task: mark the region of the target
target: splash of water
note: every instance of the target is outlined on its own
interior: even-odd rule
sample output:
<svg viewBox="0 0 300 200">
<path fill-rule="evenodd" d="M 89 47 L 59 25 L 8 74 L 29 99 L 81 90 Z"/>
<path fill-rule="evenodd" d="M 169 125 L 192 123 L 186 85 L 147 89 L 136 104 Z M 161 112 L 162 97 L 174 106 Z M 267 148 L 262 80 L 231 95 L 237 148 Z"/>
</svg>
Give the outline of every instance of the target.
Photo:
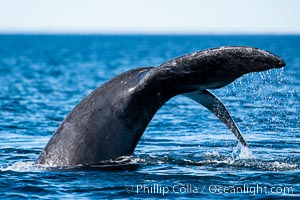
<svg viewBox="0 0 300 200">
<path fill-rule="evenodd" d="M 0 167 L 0 171 L 11 171 L 22 172 L 26 172 L 41 171 L 41 168 L 38 166 L 33 163 L 35 162 L 29 161 L 27 162 L 16 162 L 11 165 L 6 166 L 2 166 Z"/>
<path fill-rule="evenodd" d="M 231 157 L 233 160 L 238 160 L 245 159 L 243 160 L 250 159 L 256 159 L 256 155 L 255 157 L 252 152 L 249 148 L 249 147 L 244 146 L 240 144 L 239 144 L 235 147 L 234 147 L 232 152 Z"/>
<path fill-rule="evenodd" d="M 131 156 L 124 156 L 117 159 L 107 161 L 92 165 L 86 166 L 79 165 L 74 167 L 55 167 L 47 165 L 43 165 L 35 164 L 35 163 L 31 161 L 23 162 L 16 162 L 10 165 L 2 166 L 0 166 L 0 171 L 6 171 L 25 172 L 40 172 L 50 170 L 66 170 L 70 169 L 70 170 L 78 168 L 78 169 L 84 167 L 91 167 L 104 168 L 111 167 L 128 166 L 137 164 L 140 160 L 139 158 L 135 158 Z"/>
</svg>

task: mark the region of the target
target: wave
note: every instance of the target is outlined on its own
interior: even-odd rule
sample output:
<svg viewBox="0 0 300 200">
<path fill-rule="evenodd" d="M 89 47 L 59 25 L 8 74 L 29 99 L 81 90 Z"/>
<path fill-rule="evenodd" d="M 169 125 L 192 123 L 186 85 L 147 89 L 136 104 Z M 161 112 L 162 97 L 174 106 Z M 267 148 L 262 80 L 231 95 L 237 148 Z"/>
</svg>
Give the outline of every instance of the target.
<svg viewBox="0 0 300 200">
<path fill-rule="evenodd" d="M 114 160 L 110 160 L 88 165 L 80 165 L 72 167 L 50 167 L 46 165 L 38 165 L 31 161 L 23 162 L 17 162 L 7 166 L 1 166 L 0 171 L 34 172 L 50 171 L 73 170 L 112 170 L 110 171 L 119 170 L 135 170 L 141 166 L 150 165 L 161 165 L 161 164 L 177 166 L 183 166 L 187 167 L 190 166 L 213 167 L 224 168 L 224 169 L 233 167 L 241 169 L 246 168 L 249 170 L 283 171 L 300 170 L 300 164 L 277 160 L 263 160 L 255 156 L 249 148 L 240 146 L 237 146 L 233 151 L 231 155 L 220 155 L 218 151 L 205 152 L 203 157 L 194 156 L 185 158 L 170 155 L 166 156 L 166 155 L 155 156 L 151 155 L 129 156 L 124 156 Z"/>
</svg>

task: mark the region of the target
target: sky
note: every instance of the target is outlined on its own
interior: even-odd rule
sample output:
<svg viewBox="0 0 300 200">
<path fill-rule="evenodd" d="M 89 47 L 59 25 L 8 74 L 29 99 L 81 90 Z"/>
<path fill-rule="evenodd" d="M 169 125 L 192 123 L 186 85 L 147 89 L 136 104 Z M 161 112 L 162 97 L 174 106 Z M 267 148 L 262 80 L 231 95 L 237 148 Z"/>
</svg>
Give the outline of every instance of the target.
<svg viewBox="0 0 300 200">
<path fill-rule="evenodd" d="M 112 33 L 209 33 L 224 34 L 233 33 L 244 34 L 242 33 L 283 34 L 300 34 L 300 0 L 0 0 L 0 33 Z"/>
</svg>

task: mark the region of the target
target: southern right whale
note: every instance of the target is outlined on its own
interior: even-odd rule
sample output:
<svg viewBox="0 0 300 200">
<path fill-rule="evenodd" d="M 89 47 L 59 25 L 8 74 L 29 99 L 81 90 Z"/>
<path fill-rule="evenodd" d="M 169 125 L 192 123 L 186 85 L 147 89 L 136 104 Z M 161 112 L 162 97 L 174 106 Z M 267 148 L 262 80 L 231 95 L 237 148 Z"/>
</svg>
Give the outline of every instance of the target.
<svg viewBox="0 0 300 200">
<path fill-rule="evenodd" d="M 285 62 L 277 56 L 261 49 L 242 46 L 228 46 L 200 51 L 182 56 L 171 60 L 156 67 L 146 67 L 130 70 L 115 77 L 93 91 L 80 102 L 66 117 L 41 153 L 36 163 L 46 165 L 50 167 L 67 167 L 86 166 L 99 163 L 106 160 L 115 159 L 119 157 L 132 154 L 141 136 L 154 115 L 163 104 L 173 97 L 181 94 L 203 105 L 219 118 L 232 132 L 243 145 L 247 145 L 235 123 L 223 103 L 213 94 L 209 90 L 223 87 L 243 75 L 252 72 L 258 72 L 274 68 L 279 68 L 285 66 Z"/>
</svg>

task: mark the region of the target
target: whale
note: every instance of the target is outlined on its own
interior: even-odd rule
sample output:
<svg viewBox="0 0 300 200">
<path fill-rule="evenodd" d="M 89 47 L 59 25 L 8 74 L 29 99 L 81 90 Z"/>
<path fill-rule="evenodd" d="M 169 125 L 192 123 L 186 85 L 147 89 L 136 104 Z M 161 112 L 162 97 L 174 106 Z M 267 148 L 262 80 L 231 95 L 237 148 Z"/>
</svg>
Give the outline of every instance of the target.
<svg viewBox="0 0 300 200">
<path fill-rule="evenodd" d="M 238 78 L 248 73 L 259 72 L 275 68 L 280 68 L 285 66 L 284 60 L 272 53 L 262 49 L 248 46 L 224 46 L 202 50 L 174 58 L 156 67 L 151 66 L 138 68 L 127 71 L 109 80 L 94 90 L 80 101 L 70 112 L 61 123 L 37 159 L 36 164 L 52 167 L 65 167 L 88 166 L 119 158 L 123 156 L 129 156 L 133 154 L 136 147 L 147 126 L 157 111 L 170 99 L 178 95 L 182 95 L 189 98 L 205 107 L 230 129 L 242 146 L 248 145 L 228 110 L 219 98 L 210 91 L 226 86 Z"/>
</svg>

